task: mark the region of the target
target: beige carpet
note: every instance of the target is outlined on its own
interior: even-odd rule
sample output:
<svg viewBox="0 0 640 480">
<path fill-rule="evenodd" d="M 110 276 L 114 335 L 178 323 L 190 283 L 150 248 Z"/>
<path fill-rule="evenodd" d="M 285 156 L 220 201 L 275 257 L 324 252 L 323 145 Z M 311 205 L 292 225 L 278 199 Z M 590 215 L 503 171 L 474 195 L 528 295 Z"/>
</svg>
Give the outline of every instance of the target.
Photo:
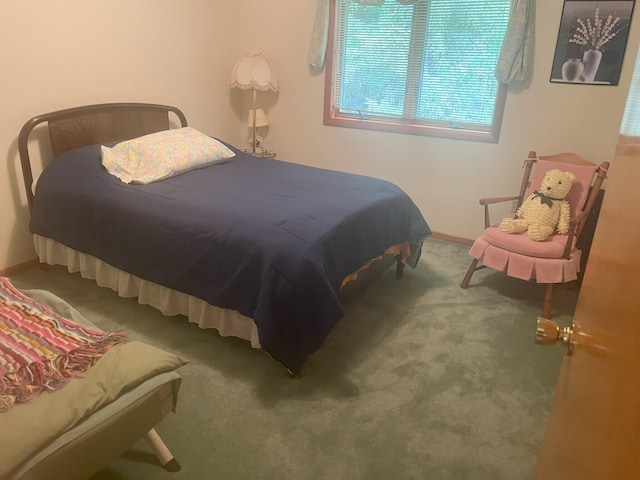
<svg viewBox="0 0 640 480">
<path fill-rule="evenodd" d="M 226 479 L 429 479 L 516 480 L 532 478 L 563 352 L 561 347 L 540 347 L 533 343 L 536 321 L 541 308 L 543 288 L 487 269 L 476 273 L 467 291 L 458 287 L 468 265 L 467 246 L 430 239 L 424 245 L 422 258 L 416 270 L 408 268 L 399 282 L 390 269 L 361 296 L 347 304 L 347 314 L 320 350 L 309 359 L 299 379 L 289 379 L 282 366 L 244 341 L 220 337 L 213 331 L 201 330 L 181 317 L 165 317 L 150 307 L 144 307 L 61 268 L 36 269 L 11 278 L 19 288 L 48 288 L 104 329 L 124 328 L 130 338 L 146 341 L 189 358 L 191 363 L 180 370 L 183 380 L 176 414 L 166 418 L 157 429 L 183 468 L 179 473 L 163 472 L 143 440 L 95 476 L 93 480 L 120 479 Z M 578 294 L 560 286 L 554 304 L 554 319 L 564 326 L 570 322 Z"/>
</svg>

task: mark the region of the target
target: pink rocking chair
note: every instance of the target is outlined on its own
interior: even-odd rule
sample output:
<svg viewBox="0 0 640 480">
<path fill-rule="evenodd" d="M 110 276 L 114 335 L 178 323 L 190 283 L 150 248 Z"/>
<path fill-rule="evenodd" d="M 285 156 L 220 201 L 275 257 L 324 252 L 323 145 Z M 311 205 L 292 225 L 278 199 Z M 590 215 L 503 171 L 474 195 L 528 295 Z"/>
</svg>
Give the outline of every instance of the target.
<svg viewBox="0 0 640 480">
<path fill-rule="evenodd" d="M 461 283 L 461 288 L 467 288 L 474 271 L 487 267 L 504 272 L 511 277 L 546 284 L 542 316 L 550 320 L 553 283 L 565 283 L 577 280 L 580 269 L 581 251 L 575 247 L 580 236 L 586 220 L 593 207 L 609 167 L 609 162 L 604 162 L 599 166 L 574 153 L 563 153 L 547 156 L 539 156 L 532 150 L 524 164 L 524 173 L 519 195 L 510 197 L 484 198 L 479 201 L 485 211 L 485 229 L 482 235 L 476 239 L 469 251 L 469 255 L 473 257 L 471 264 Z M 576 179 L 567 198 L 571 208 L 571 220 L 568 235 L 553 234 L 547 240 L 540 242 L 530 240 L 526 232 L 515 234 L 504 233 L 498 228 L 498 224 L 492 225 L 489 216 L 489 205 L 504 202 L 517 201 L 517 209 L 539 184 L 546 172 L 554 168 L 574 172 Z"/>
</svg>

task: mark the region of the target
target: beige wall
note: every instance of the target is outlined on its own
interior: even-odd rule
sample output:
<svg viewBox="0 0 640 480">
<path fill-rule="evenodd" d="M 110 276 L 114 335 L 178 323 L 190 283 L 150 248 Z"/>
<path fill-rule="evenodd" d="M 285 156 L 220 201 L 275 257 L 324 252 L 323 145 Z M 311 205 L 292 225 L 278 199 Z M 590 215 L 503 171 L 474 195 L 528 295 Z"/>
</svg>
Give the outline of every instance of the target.
<svg viewBox="0 0 640 480">
<path fill-rule="evenodd" d="M 640 15 L 634 15 L 619 87 L 549 83 L 563 0 L 537 0 L 535 59 L 531 79 L 523 85 L 510 87 L 499 144 L 490 144 L 322 126 L 324 74 L 312 74 L 306 64 L 307 51 L 315 10 L 315 0 L 242 0 L 241 7 L 242 48 L 259 46 L 269 54 L 279 73 L 281 89 L 275 104 L 267 109 L 270 125 L 264 144 L 276 150 L 283 159 L 381 177 L 396 182 L 411 195 L 434 230 L 471 239 L 479 234 L 483 224 L 482 209 L 478 204 L 479 197 L 517 194 L 522 173 L 521 166 L 530 149 L 545 153 L 575 151 L 597 162 L 612 159 L 638 45 Z M 268 93 L 259 98 L 267 99 Z"/>
<path fill-rule="evenodd" d="M 0 113 L 0 270 L 34 259 L 16 144 L 20 127 L 32 115 L 70 106 L 115 101 L 144 101 L 177 105 L 185 112 L 192 126 L 241 146 L 246 141 L 247 131 L 243 124 L 249 103 L 248 93 L 228 90 L 228 76 L 235 60 L 247 49 L 264 49 L 280 77 L 281 92 L 259 94 L 258 101 L 267 111 L 271 125 L 264 141 L 282 159 L 380 177 L 395 181 L 412 196 L 435 231 L 471 238 L 481 231 L 482 219 L 479 196 L 512 194 L 520 177 L 522 160 L 532 148 L 542 152 L 575 151 L 596 161 L 611 160 L 638 45 L 637 18 L 635 14 L 619 87 L 605 87 L 552 84 L 548 81 L 563 0 L 538 1 L 535 61 L 532 78 L 525 86 L 510 88 L 499 144 L 486 144 L 322 126 L 324 75 L 311 72 L 306 64 L 307 49 L 315 11 L 315 0 L 59 0 L 28 0 L 0 3 L 0 18 L 4 19 L 0 35 L 0 89 L 4 101 Z"/>
<path fill-rule="evenodd" d="M 2 100 L 0 121 L 0 270 L 36 258 L 28 229 L 28 216 L 17 152 L 17 135 L 23 123 L 32 116 L 49 111 L 84 104 L 118 101 L 136 101 L 172 104 L 181 107 L 194 127 L 226 137 L 237 130 L 230 125 L 232 115 L 228 92 L 229 71 L 240 51 L 237 45 L 238 3 L 230 1 L 192 0 L 23 0 L 0 2 L 0 89 Z"/>
</svg>

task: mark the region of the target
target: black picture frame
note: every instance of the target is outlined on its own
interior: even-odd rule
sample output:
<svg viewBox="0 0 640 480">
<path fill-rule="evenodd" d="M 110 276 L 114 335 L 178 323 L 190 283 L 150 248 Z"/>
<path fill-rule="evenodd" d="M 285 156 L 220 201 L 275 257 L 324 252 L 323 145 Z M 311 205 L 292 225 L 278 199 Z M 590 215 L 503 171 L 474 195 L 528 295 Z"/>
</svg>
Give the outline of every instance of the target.
<svg viewBox="0 0 640 480">
<path fill-rule="evenodd" d="M 620 1 L 616 0 L 565 0 L 561 17 L 556 46 L 551 72 L 550 81 L 556 83 L 588 84 L 595 85 L 618 85 L 635 4 L 635 0 Z"/>
</svg>

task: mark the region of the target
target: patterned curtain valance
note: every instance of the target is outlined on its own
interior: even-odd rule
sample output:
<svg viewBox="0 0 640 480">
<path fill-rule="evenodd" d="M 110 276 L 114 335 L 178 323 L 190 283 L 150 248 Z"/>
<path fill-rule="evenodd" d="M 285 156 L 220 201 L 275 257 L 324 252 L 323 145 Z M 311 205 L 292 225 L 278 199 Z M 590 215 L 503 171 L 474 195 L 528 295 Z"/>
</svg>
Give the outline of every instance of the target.
<svg viewBox="0 0 640 480">
<path fill-rule="evenodd" d="M 495 72 L 497 82 L 508 84 L 514 81 L 521 81 L 525 79 L 527 68 L 531 63 L 533 51 L 534 36 L 535 10 L 536 5 L 535 0 L 512 0 L 509 23 Z"/>
<path fill-rule="evenodd" d="M 307 62 L 312 69 L 321 69 L 324 65 L 328 33 L 330 0 L 318 0 L 314 24 L 309 47 Z"/>
<path fill-rule="evenodd" d="M 510 15 L 509 24 L 495 73 L 497 80 L 502 83 L 510 83 L 514 81 L 522 81 L 530 64 L 533 51 L 535 7 L 535 0 L 513 0 Z M 314 69 L 321 69 L 324 65 L 328 33 L 330 1 L 335 0 L 318 0 L 314 25 L 307 60 L 310 67 Z M 385 0 L 350 0 L 361 5 L 382 6 Z M 402 4 L 413 4 L 418 0 L 394 0 Z"/>
</svg>

